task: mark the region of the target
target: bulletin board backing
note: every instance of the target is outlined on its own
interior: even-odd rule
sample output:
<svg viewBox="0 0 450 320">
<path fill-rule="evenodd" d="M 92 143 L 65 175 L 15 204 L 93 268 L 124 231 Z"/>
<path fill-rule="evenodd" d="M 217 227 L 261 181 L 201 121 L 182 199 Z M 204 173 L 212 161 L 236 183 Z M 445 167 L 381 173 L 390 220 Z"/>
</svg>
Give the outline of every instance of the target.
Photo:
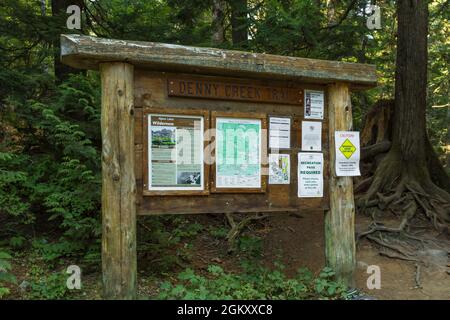
<svg viewBox="0 0 450 320">
<path fill-rule="evenodd" d="M 134 112 L 135 120 L 135 174 L 137 186 L 137 215 L 221 213 L 290 212 L 328 210 L 329 206 L 328 180 L 329 176 L 329 156 L 328 127 L 327 114 L 328 106 L 326 86 L 309 83 L 216 77 L 148 71 L 144 69 L 136 69 L 134 74 L 135 80 L 134 98 L 135 106 Z M 266 176 L 266 190 L 252 190 L 260 192 L 241 192 L 241 191 L 222 193 L 214 193 L 211 184 L 214 179 L 214 170 L 209 167 L 209 181 L 205 185 L 209 185 L 209 193 L 188 195 L 184 194 L 173 194 L 169 196 L 155 193 L 151 194 L 144 192 L 144 188 L 146 160 L 144 126 L 145 115 L 157 111 L 167 113 L 186 113 L 199 114 L 207 111 L 210 117 L 214 114 L 240 114 L 264 115 L 267 122 L 270 116 L 291 117 L 291 148 L 280 150 L 277 153 L 290 155 L 291 168 L 290 173 L 290 185 L 268 185 Z M 283 88 L 288 88 L 290 93 L 294 90 L 303 93 L 305 89 L 324 91 L 324 117 L 322 121 L 322 151 L 324 155 L 324 196 L 320 198 L 298 198 L 297 193 L 297 155 L 301 150 L 301 124 L 304 119 L 304 110 L 303 99 L 299 99 L 298 104 L 288 103 L 264 101 L 241 100 L 211 99 L 203 97 L 196 97 L 170 96 L 169 91 L 168 81 L 171 79 L 226 83 L 253 86 Z M 214 122 L 209 118 L 209 127 Z M 267 154 L 272 151 L 267 148 Z"/>
</svg>

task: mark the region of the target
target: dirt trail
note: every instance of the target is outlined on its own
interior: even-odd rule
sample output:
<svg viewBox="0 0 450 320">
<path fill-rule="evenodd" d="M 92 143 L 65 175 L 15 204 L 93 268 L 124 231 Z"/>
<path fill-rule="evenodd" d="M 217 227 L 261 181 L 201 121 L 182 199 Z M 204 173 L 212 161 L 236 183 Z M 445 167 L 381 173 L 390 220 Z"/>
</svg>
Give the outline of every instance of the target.
<svg viewBox="0 0 450 320">
<path fill-rule="evenodd" d="M 358 268 L 356 274 L 356 283 L 358 288 L 365 289 L 365 292 L 379 299 L 399 299 L 403 300 L 420 299 L 429 299 L 450 300 L 450 275 L 446 273 L 445 268 L 430 265 L 427 267 L 421 265 L 419 270 L 420 288 L 416 288 L 416 264 L 412 262 L 389 258 L 380 256 L 377 249 L 372 246 L 368 241 L 363 241 L 359 246 L 357 253 Z M 381 289 L 367 290 L 366 282 L 368 277 L 367 268 L 368 265 L 379 265 L 381 272 Z"/>
<path fill-rule="evenodd" d="M 446 271 L 445 261 L 442 268 L 431 265 L 427 268 L 422 265 L 420 275 L 421 288 L 415 288 L 416 268 L 414 262 L 392 259 L 380 256 L 377 248 L 367 240 L 363 240 L 357 247 L 357 256 L 356 285 L 358 289 L 377 299 L 399 300 L 414 299 L 435 299 L 450 300 L 450 276 Z M 322 211 L 321 212 L 303 213 L 297 216 L 286 214 L 278 214 L 262 222 L 252 226 L 252 232 L 260 235 L 263 239 L 263 263 L 269 266 L 275 261 L 282 257 L 281 261 L 286 267 L 285 271 L 291 276 L 301 267 L 306 267 L 317 274 L 323 267 L 325 263 L 324 250 L 324 223 Z M 227 255 L 227 245 L 225 240 L 219 240 L 203 232 L 194 242 L 194 258 L 190 266 L 197 271 L 203 271 L 212 263 L 218 264 L 230 272 L 239 272 L 239 255 Z M 85 290 L 81 299 L 99 299 L 101 290 L 101 273 L 94 273 L 84 280 L 83 285 Z M 139 291 L 142 295 L 153 296 L 157 287 L 152 278 L 146 278 L 147 271 L 143 259 L 138 262 L 139 270 Z M 29 269 L 35 261 L 29 261 L 24 257 L 13 262 L 13 269 L 19 284 L 24 280 L 28 280 Z M 368 278 L 367 265 L 378 265 L 381 270 L 381 289 L 368 290 L 366 284 Z M 203 215 L 191 217 L 206 226 L 215 224 L 222 227 L 224 220 Z M 25 298 L 17 285 L 11 285 L 11 294 L 7 299 L 21 299 Z M 356 220 L 357 228 L 368 222 L 366 218 L 357 216 Z"/>
<path fill-rule="evenodd" d="M 414 262 L 399 260 L 380 256 L 376 247 L 366 240 L 362 240 L 357 247 L 357 257 L 358 267 L 356 273 L 356 284 L 357 288 L 378 299 L 400 300 L 413 299 L 439 299 L 450 300 L 450 275 L 446 273 L 445 266 L 440 268 L 433 265 L 420 267 L 420 278 L 421 288 L 415 288 L 416 268 Z M 316 272 L 320 271 L 324 264 L 323 212 L 303 213 L 301 218 L 285 215 L 280 215 L 275 218 L 271 218 L 268 224 L 269 230 L 266 235 L 264 244 L 265 261 L 271 261 L 281 249 L 283 253 L 283 261 L 287 267 L 287 271 L 292 273 L 300 267 L 305 266 Z M 367 290 L 367 278 L 371 275 L 367 274 L 367 265 L 376 265 L 380 267 L 381 273 L 381 289 Z M 364 217 L 356 216 L 356 223 L 365 223 Z"/>
</svg>

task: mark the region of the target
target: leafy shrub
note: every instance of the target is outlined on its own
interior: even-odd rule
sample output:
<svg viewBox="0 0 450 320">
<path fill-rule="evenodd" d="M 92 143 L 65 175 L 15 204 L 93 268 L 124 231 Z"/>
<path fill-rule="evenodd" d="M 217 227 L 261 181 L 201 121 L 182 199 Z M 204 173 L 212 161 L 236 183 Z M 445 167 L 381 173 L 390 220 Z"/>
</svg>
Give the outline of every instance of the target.
<svg viewBox="0 0 450 320">
<path fill-rule="evenodd" d="M 242 235 L 241 237 L 240 235 L 238 242 L 238 246 L 239 250 L 243 253 L 245 253 L 252 257 L 260 257 L 263 249 L 262 239 L 260 237 L 251 235 Z"/>
<path fill-rule="evenodd" d="M 334 280 L 334 272 L 328 268 L 324 268 L 318 276 L 314 277 L 312 273 L 305 269 L 300 269 L 295 278 L 287 278 L 283 271 L 284 267 L 277 262 L 275 269 L 271 270 L 260 266 L 252 266 L 252 263 L 248 263 L 242 274 L 234 274 L 225 272 L 220 266 L 214 265 L 210 265 L 206 276 L 195 274 L 193 270 L 189 268 L 178 274 L 178 280 L 175 284 L 168 281 L 161 284 L 160 290 L 159 299 L 216 299 L 220 300 L 225 299 L 334 299 L 345 298 L 346 287 Z"/>
<path fill-rule="evenodd" d="M 212 236 L 219 239 L 225 239 L 227 236 L 229 230 L 227 228 L 223 227 L 219 227 L 209 226 L 208 230 L 211 235 Z"/>
<path fill-rule="evenodd" d="M 30 283 L 30 291 L 27 297 L 29 299 L 50 300 L 54 300 L 66 298 L 69 291 L 66 284 L 67 278 L 67 274 L 61 272 L 57 272 L 49 273 L 48 270 L 45 270 L 37 266 L 33 266 L 30 274 L 31 278 Z"/>
<path fill-rule="evenodd" d="M 18 249 L 23 248 L 26 242 L 26 238 L 22 236 L 18 235 L 20 236 L 14 236 L 10 238 L 9 243 L 10 247 L 16 249 Z"/>
<path fill-rule="evenodd" d="M 8 253 L 0 250 L 0 299 L 8 294 L 9 294 L 9 289 L 3 286 L 6 282 L 12 283 L 16 283 L 16 278 L 10 273 L 11 269 L 11 265 L 9 261 L 11 257 Z"/>
<path fill-rule="evenodd" d="M 12 95 L 7 98 L 6 110 L 0 124 L 6 128 L 0 147 L 0 213 L 6 220 L 7 229 L 16 233 L 8 234 L 12 246 L 22 246 L 26 243 L 21 230 L 33 224 L 39 228 L 33 230 L 39 237 L 43 237 L 45 241 L 30 241 L 34 247 L 41 251 L 47 261 L 66 256 L 83 255 L 93 246 L 99 250 L 98 241 L 101 232 L 100 221 L 100 201 L 101 185 L 100 152 L 101 140 L 99 120 L 100 116 L 100 96 L 98 76 L 84 75 L 75 75 L 57 87 L 50 87 L 51 94 L 30 98 Z"/>
</svg>

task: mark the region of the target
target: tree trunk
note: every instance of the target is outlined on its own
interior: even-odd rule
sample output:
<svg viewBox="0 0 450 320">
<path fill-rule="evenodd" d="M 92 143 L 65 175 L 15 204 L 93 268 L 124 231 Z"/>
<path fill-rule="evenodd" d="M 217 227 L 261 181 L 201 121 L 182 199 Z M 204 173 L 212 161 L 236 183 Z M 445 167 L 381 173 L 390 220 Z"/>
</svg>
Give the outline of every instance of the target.
<svg viewBox="0 0 450 320">
<path fill-rule="evenodd" d="M 447 133 L 446 150 L 446 164 L 447 170 L 450 170 L 450 106 L 448 106 L 447 113 L 447 124 L 448 122 L 447 129 Z M 450 190 L 448 190 L 449 191 L 450 193 Z"/>
<path fill-rule="evenodd" d="M 40 0 L 41 14 L 43 16 L 47 15 L 46 14 L 46 0 Z"/>
<path fill-rule="evenodd" d="M 213 21 L 212 22 L 212 43 L 215 45 L 222 45 L 225 39 L 224 30 L 225 6 L 226 4 L 224 0 L 213 0 L 212 17 Z"/>
<path fill-rule="evenodd" d="M 358 202 L 363 208 L 375 203 L 382 209 L 393 204 L 397 205 L 401 204 L 404 212 L 409 208 L 416 206 L 427 215 L 437 228 L 441 228 L 444 222 L 450 221 L 450 194 L 438 186 L 431 178 L 429 164 L 434 155 L 426 132 L 426 106 L 428 11 L 427 1 L 413 0 L 398 0 L 397 5 L 398 29 L 397 42 L 396 75 L 394 112 L 392 122 L 392 146 L 386 156 L 380 163 L 375 173 L 373 181 L 367 193 Z M 448 181 L 449 177 L 445 175 L 441 179 Z"/>
<path fill-rule="evenodd" d="M 248 12 L 247 4 L 247 0 L 230 0 L 231 16 L 232 38 L 233 45 L 243 47 L 245 47 L 248 39 L 248 31 L 247 10 Z"/>
<path fill-rule="evenodd" d="M 66 30 L 66 20 L 65 20 L 67 7 L 71 5 L 78 5 L 82 11 L 85 4 L 83 0 L 51 0 L 52 15 L 58 22 L 61 32 L 59 33 L 57 32 L 53 41 L 54 63 L 54 68 L 55 76 L 58 82 L 62 82 L 68 77 L 70 73 L 83 73 L 82 70 L 72 68 L 67 65 L 61 63 L 60 58 L 60 33 L 64 33 L 71 31 L 72 34 L 74 30 Z M 83 30 L 79 30 L 80 33 Z"/>
<path fill-rule="evenodd" d="M 426 1 L 414 0 L 399 0 L 398 5 L 398 30 L 396 68 L 395 99 L 395 104 L 393 124 L 393 150 L 401 153 L 402 160 L 415 162 L 422 167 L 426 167 L 425 160 L 426 120 L 425 114 L 426 108 L 427 60 L 428 11 Z"/>
<path fill-rule="evenodd" d="M 335 0 L 327 0 L 326 3 L 326 9 L 327 25 L 329 26 L 333 25 L 337 23 L 336 12 L 336 5 Z"/>
</svg>

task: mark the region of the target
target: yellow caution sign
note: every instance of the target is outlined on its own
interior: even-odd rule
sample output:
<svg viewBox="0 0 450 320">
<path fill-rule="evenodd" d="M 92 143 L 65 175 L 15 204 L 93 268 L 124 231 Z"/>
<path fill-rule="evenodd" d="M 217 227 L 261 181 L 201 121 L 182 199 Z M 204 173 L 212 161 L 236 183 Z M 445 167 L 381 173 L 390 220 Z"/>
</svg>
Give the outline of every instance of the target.
<svg viewBox="0 0 450 320">
<path fill-rule="evenodd" d="M 348 159 L 353 155 L 356 150 L 356 148 L 351 142 L 349 139 L 346 139 L 339 148 L 339 149 L 344 156 Z"/>
<path fill-rule="evenodd" d="M 335 151 L 336 157 L 335 162 L 336 172 L 336 176 L 340 177 L 351 176 L 360 176 L 359 162 L 360 160 L 360 145 L 359 132 L 355 131 L 335 131 Z"/>
</svg>

